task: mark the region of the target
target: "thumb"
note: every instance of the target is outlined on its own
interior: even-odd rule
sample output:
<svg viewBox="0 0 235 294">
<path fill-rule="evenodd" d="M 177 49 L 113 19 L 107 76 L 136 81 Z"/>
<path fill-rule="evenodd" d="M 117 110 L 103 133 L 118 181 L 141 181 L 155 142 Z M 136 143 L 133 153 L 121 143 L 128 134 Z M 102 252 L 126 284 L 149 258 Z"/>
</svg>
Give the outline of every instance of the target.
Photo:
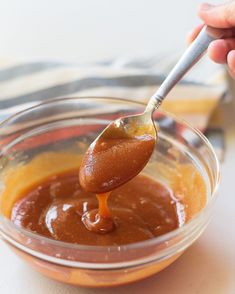
<svg viewBox="0 0 235 294">
<path fill-rule="evenodd" d="M 230 28 L 235 26 L 235 1 L 231 1 L 229 2 L 221 5 L 217 5 L 217 6 L 205 3 L 200 5 L 198 12 L 199 17 L 208 25 L 213 27 L 220 28 Z"/>
</svg>

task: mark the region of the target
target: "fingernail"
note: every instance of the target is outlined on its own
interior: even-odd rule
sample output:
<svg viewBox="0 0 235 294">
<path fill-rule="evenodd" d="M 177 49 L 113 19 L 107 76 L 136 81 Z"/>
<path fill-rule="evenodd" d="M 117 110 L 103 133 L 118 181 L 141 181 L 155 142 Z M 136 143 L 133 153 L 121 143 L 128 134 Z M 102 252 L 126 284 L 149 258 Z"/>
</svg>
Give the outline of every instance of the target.
<svg viewBox="0 0 235 294">
<path fill-rule="evenodd" d="M 232 50 L 228 53 L 227 58 L 227 62 L 230 69 L 231 70 L 234 72 L 235 72 L 235 50 Z"/>
<path fill-rule="evenodd" d="M 206 11 L 209 10 L 215 6 L 213 5 L 208 3 L 204 3 L 200 5 L 200 10 Z"/>
</svg>

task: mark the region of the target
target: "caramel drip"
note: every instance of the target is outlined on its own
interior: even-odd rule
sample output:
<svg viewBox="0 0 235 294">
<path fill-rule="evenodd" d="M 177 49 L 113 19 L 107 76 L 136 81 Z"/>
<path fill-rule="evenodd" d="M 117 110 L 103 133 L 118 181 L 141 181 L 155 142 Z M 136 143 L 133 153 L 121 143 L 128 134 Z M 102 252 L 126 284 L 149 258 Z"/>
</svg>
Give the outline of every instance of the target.
<svg viewBox="0 0 235 294">
<path fill-rule="evenodd" d="M 100 216 L 100 217 L 105 218 L 111 218 L 112 220 L 112 214 L 109 208 L 108 203 L 108 199 L 111 193 L 112 192 L 105 192 L 107 193 L 97 194 L 96 196 L 98 200 L 98 212 Z"/>
</svg>

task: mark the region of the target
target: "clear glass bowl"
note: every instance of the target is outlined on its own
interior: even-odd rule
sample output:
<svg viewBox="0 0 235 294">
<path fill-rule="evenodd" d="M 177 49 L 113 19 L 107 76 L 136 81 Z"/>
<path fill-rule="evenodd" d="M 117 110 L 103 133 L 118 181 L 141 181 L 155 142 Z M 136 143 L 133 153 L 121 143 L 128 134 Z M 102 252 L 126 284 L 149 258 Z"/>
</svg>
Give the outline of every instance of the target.
<svg viewBox="0 0 235 294">
<path fill-rule="evenodd" d="M 11 198 L 3 200 L 1 195 L 0 235 L 6 242 L 22 259 L 30 264 L 38 271 L 49 277 L 69 284 L 93 287 L 104 287 L 121 285 L 145 278 L 162 270 L 178 258 L 199 236 L 208 224 L 219 181 L 219 164 L 212 147 L 208 141 L 201 133 L 170 114 L 163 112 L 156 112 L 154 118 L 159 130 L 159 138 L 153 156 L 143 172 L 158 180 L 167 183 L 167 173 L 160 167 L 164 166 L 173 172 L 176 166 L 185 164 L 200 172 L 204 179 L 207 187 L 207 198 L 204 207 L 192 215 L 192 219 L 181 227 L 171 232 L 153 239 L 128 245 L 106 247 L 88 246 L 73 244 L 52 240 L 15 226 L 5 215 L 3 207 Z M 0 125 L 0 140 L 1 144 L 0 167 L 0 176 L 1 190 L 4 191 L 6 172 L 25 165 L 37 156 L 45 152 L 77 154 L 84 152 L 89 144 L 104 127 L 112 120 L 121 116 L 143 112 L 144 105 L 133 101 L 110 98 L 81 97 L 83 98 L 64 98 L 49 101 L 21 112 L 9 118 Z M 47 161 L 44 169 L 52 168 L 53 162 Z M 193 195 L 193 203 L 199 201 L 198 195 Z M 25 180 L 27 185 L 27 174 Z"/>
</svg>

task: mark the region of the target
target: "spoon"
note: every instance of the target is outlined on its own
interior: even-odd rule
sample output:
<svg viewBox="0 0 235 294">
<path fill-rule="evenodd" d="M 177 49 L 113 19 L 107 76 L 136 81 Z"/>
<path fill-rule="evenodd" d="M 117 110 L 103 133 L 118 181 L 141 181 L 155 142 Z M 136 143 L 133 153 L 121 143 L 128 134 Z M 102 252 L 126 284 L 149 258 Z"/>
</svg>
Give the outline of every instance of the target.
<svg viewBox="0 0 235 294">
<path fill-rule="evenodd" d="M 90 146 L 85 154 L 80 167 L 79 178 L 81 186 L 87 191 L 95 193 L 105 193 L 114 189 L 128 181 L 139 173 L 147 163 L 152 154 L 157 138 L 157 131 L 152 118 L 153 112 L 160 106 L 164 99 L 170 91 L 182 78 L 189 70 L 202 56 L 212 41 L 226 35 L 225 30 L 217 29 L 205 26 L 191 45 L 187 49 L 156 92 L 150 99 L 144 112 L 137 115 L 122 117 L 109 124 Z"/>
</svg>

